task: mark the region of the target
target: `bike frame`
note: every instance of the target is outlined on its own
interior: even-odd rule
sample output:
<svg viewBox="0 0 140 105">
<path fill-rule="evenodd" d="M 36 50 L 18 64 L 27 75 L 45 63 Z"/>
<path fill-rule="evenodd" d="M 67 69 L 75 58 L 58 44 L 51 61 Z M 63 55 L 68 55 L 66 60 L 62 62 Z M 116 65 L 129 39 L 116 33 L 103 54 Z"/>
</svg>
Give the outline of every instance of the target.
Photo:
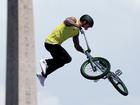
<svg viewBox="0 0 140 105">
<path fill-rule="evenodd" d="M 110 71 L 104 76 L 103 77 L 98 79 L 99 80 L 100 79 L 104 79 L 108 78 L 109 82 L 110 81 L 117 91 L 119 91 L 122 95 L 127 96 L 128 95 L 128 91 L 127 88 L 120 78 L 117 76 L 120 76 L 122 74 L 121 70 L 117 70 L 115 73 Z M 88 59 L 93 71 L 93 72 L 97 71 L 96 67 L 98 67 L 102 72 L 102 68 L 103 70 L 104 68 L 101 64 L 100 66 L 100 61 L 99 63 L 95 61 L 94 63 L 93 60 L 94 56 L 93 58 L 90 53 L 91 53 L 91 49 L 90 48 L 85 34 L 82 28 L 80 31 L 82 35 L 83 34 L 86 44 L 87 48 L 88 49 L 84 51 L 84 53 L 87 57 L 87 59 Z M 121 88 L 117 85 L 120 85 L 122 88 Z M 95 67 L 93 64 L 93 63 L 96 65 Z M 114 82 L 115 79 L 116 82 Z M 123 88 L 123 90 L 121 89 Z"/>
</svg>

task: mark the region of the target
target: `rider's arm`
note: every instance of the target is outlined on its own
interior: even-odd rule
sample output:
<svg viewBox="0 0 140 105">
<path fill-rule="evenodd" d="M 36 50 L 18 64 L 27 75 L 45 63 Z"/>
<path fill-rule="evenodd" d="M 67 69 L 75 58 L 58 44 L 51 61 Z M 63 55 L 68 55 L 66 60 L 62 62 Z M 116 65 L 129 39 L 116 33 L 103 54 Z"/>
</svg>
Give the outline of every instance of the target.
<svg viewBox="0 0 140 105">
<path fill-rule="evenodd" d="M 69 17 L 64 20 L 64 24 L 67 26 L 74 26 L 80 28 L 79 25 L 76 24 L 77 21 L 75 17 Z"/>
<path fill-rule="evenodd" d="M 73 38 L 74 47 L 75 47 L 77 51 L 84 53 L 84 51 L 82 47 L 80 46 L 79 41 L 79 35 L 75 36 Z"/>
</svg>

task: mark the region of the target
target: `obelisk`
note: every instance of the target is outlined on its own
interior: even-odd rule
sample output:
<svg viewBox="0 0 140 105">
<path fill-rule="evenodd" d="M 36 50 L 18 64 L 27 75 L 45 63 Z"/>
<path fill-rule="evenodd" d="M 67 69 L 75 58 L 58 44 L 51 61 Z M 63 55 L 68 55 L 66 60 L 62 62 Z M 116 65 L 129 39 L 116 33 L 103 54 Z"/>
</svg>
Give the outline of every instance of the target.
<svg viewBox="0 0 140 105">
<path fill-rule="evenodd" d="M 32 0 L 8 0 L 8 4 L 7 31 L 7 52 L 6 79 L 6 105 L 37 105 L 36 85 L 35 74 L 35 68 L 36 70 L 35 61 L 35 40 L 33 26 L 33 9 Z"/>
</svg>

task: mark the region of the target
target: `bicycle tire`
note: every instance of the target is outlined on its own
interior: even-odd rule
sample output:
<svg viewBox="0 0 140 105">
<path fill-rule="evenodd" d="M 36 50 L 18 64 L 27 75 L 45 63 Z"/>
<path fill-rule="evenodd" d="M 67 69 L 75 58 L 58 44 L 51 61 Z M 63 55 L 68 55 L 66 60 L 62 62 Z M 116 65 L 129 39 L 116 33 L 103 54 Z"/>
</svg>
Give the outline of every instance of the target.
<svg viewBox="0 0 140 105">
<path fill-rule="evenodd" d="M 128 90 L 124 83 L 123 82 L 115 73 L 111 72 L 111 74 L 108 78 L 109 80 L 118 92 L 125 96 L 129 95 L 128 94 Z M 117 82 L 117 83 L 116 84 L 116 82 Z M 120 86 L 122 87 L 119 87 Z M 121 90 L 121 88 L 122 88 L 122 89 Z"/>
<path fill-rule="evenodd" d="M 81 69 L 80 69 L 82 76 L 86 78 L 86 79 L 95 80 L 102 78 L 107 75 L 110 71 L 111 66 L 109 62 L 107 62 L 109 61 L 104 58 L 100 57 L 94 57 L 93 59 L 92 57 L 92 62 L 94 62 L 98 61 L 103 62 L 106 67 L 106 69 L 103 73 L 102 71 L 102 74 L 96 76 L 90 75 L 86 73 L 86 68 L 89 63 L 90 65 L 90 61 L 88 60 L 87 60 L 81 65 Z"/>
</svg>

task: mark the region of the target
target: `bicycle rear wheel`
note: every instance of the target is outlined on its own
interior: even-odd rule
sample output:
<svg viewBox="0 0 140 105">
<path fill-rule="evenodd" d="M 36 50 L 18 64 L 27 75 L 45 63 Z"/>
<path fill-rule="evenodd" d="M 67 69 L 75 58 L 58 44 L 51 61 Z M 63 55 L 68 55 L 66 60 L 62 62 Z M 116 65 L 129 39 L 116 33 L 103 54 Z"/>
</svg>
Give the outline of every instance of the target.
<svg viewBox="0 0 140 105">
<path fill-rule="evenodd" d="M 123 82 L 115 73 L 111 72 L 111 74 L 108 78 L 109 80 L 118 92 L 125 96 L 129 95 L 128 94 L 128 92 L 127 88 Z"/>
<path fill-rule="evenodd" d="M 104 58 L 98 57 L 94 57 L 93 59 L 92 57 L 92 62 L 91 62 L 88 60 L 83 63 L 81 67 L 81 70 L 80 70 L 83 77 L 85 77 L 87 79 L 94 80 L 99 79 L 103 77 L 109 73 L 110 69 L 110 66 L 111 68 L 109 61 Z M 90 63 L 94 64 L 93 65 L 93 68 L 92 68 Z"/>
</svg>

